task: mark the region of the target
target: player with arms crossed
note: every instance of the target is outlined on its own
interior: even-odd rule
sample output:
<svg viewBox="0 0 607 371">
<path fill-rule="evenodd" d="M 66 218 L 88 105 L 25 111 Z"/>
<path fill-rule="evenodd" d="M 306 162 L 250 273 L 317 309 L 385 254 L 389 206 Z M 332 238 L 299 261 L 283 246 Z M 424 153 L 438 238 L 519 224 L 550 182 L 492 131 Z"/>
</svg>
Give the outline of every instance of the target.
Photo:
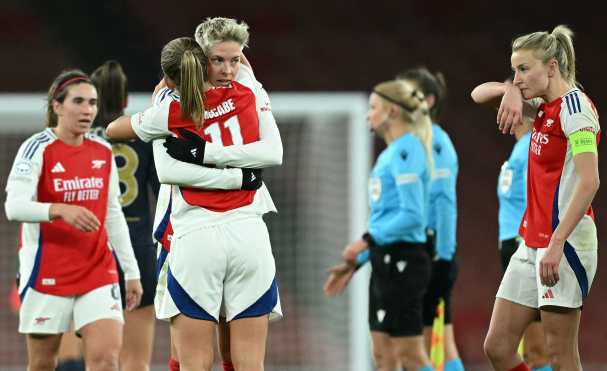
<svg viewBox="0 0 607 371">
<path fill-rule="evenodd" d="M 126 222 L 120 206 L 118 177 L 110 146 L 104 141 L 88 133 L 97 112 L 97 92 L 88 76 L 80 71 L 74 70 L 62 73 L 55 79 L 48 92 L 47 129 L 29 138 L 19 149 L 7 183 L 6 215 L 9 220 L 22 222 L 20 233 L 20 292 L 21 300 L 19 332 L 27 334 L 28 370 L 53 370 L 56 366 L 58 350 L 62 333 L 69 331 L 71 320 L 83 339 L 85 360 L 88 370 L 118 370 L 118 356 L 121 344 L 123 316 L 118 284 L 118 275 L 112 247 L 125 271 L 127 310 L 133 310 L 139 303 L 142 291 L 139 279 L 139 272 L 130 241 Z"/>
<path fill-rule="evenodd" d="M 599 186 L 597 146 L 600 130 L 597 111 L 588 96 L 576 87 L 575 70 L 575 57 L 570 28 L 560 25 L 551 32 L 537 32 L 519 37 L 512 44 L 511 64 L 515 74 L 513 84 L 493 82 L 480 85 L 473 90 L 472 97 L 476 103 L 492 103 L 499 108 L 497 120 L 500 131 L 513 133 L 516 126 L 523 123 L 523 115 L 533 120 L 529 151 L 527 189 L 527 206 L 519 231 L 523 240 L 512 257 L 497 293 L 490 325 L 484 346 L 485 351 L 496 370 L 529 370 L 528 366 L 522 362 L 516 351 L 524 331 L 540 312 L 545 333 L 548 358 L 554 370 L 582 370 L 578 347 L 578 331 L 583 301 L 587 296 L 597 268 L 597 233 L 591 203 Z"/>
</svg>

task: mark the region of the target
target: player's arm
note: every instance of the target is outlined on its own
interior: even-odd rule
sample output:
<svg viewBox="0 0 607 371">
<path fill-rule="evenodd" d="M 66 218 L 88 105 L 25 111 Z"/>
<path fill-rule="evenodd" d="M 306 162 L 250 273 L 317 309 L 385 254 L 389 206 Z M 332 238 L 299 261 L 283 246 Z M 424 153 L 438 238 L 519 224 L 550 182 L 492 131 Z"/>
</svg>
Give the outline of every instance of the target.
<svg viewBox="0 0 607 371">
<path fill-rule="evenodd" d="M 263 103 L 257 109 L 259 122 L 260 136 L 260 140 L 252 143 L 239 145 L 233 145 L 225 147 L 220 144 L 210 142 L 206 144 L 204 159 L 204 164 L 216 164 L 219 166 L 229 166 L 245 168 L 262 168 L 281 165 L 283 156 L 283 149 L 281 137 L 274 117 L 271 108 L 269 97 L 265 89 L 259 87 L 258 93 L 255 98 Z"/>
<path fill-rule="evenodd" d="M 38 149 L 31 158 L 24 156 L 24 152 L 33 148 L 32 138 L 22 144 L 16 156 L 8 178 L 6 187 L 7 197 L 5 203 L 5 211 L 8 220 L 22 222 L 45 222 L 51 219 L 50 213 L 51 203 L 40 202 L 36 201 L 37 195 L 38 183 L 42 167 L 42 149 Z"/>
<path fill-rule="evenodd" d="M 573 196 L 569 205 L 553 234 L 553 239 L 566 240 L 577 225 L 588 209 L 599 187 L 597 134 L 600 129 L 598 122 L 598 115 L 586 100 L 581 99 L 576 96 L 571 100 L 581 101 L 581 108 L 579 102 L 570 109 L 564 107 L 560 116 L 562 129 L 567 137 L 569 146 L 572 152 L 575 169 L 578 180 L 575 186 Z"/>
<path fill-rule="evenodd" d="M 108 186 L 108 208 L 105 222 L 105 226 L 110 244 L 115 251 L 120 265 L 124 272 L 125 278 L 127 280 L 140 278 L 140 274 L 131 243 L 128 227 L 122 209 L 120 202 L 120 193 L 119 180 L 115 161 L 112 159 L 110 179 Z"/>
<path fill-rule="evenodd" d="M 591 131 L 579 131 L 573 133 L 568 137 L 573 150 L 573 160 L 575 167 L 575 172 L 578 178 L 569 205 L 552 236 L 546 253 L 540 262 L 539 270 L 541 283 L 551 287 L 559 281 L 559 268 L 564 250 L 564 245 L 570 235 L 580 222 L 586 213 L 599 187 L 598 160 L 596 145 L 596 134 Z"/>
<path fill-rule="evenodd" d="M 256 108 L 258 115 L 260 135 L 260 140 L 252 143 L 225 147 L 219 144 L 212 143 L 208 143 L 204 158 L 204 164 L 216 164 L 220 166 L 229 166 L 247 168 L 263 168 L 282 164 L 283 148 L 279 130 L 272 112 L 270 99 L 266 91 L 257 80 L 249 64 L 243 62 L 239 71 L 237 78 L 238 81 L 248 87 L 254 92 L 256 100 Z"/>
<path fill-rule="evenodd" d="M 259 171 L 248 169 L 228 168 L 222 169 L 207 167 L 177 160 L 167 154 L 164 145 L 165 139 L 158 139 L 153 141 L 154 160 L 159 181 L 164 184 L 178 185 L 204 189 L 238 190 L 243 189 L 253 190 L 259 188 L 262 183 L 261 173 Z"/>
<path fill-rule="evenodd" d="M 142 112 L 139 112 L 131 116 L 122 116 L 110 123 L 106 130 L 106 135 L 113 140 L 128 140 L 138 138 L 145 142 L 149 142 L 154 139 L 164 137 L 172 134 L 168 129 L 168 114 L 170 101 L 165 100 L 156 104 Z M 160 92 L 165 92 L 172 92 L 166 88 Z"/>
<path fill-rule="evenodd" d="M 160 184 L 157 173 L 154 159 L 153 154 L 153 145 L 154 144 L 150 145 L 151 153 L 151 157 L 148 170 L 148 184 L 151 189 L 153 194 L 157 197 L 159 193 L 160 189 Z"/>
<path fill-rule="evenodd" d="M 97 231 L 101 223 L 91 211 L 81 206 L 62 203 L 46 203 L 37 201 L 37 190 L 43 162 L 43 149 L 28 145 L 31 141 L 26 141 L 19 150 L 9 176 L 6 189 L 7 197 L 5 204 L 5 210 L 8 220 L 23 222 L 45 222 L 56 219 L 62 219 L 67 223 L 84 232 Z M 28 156 L 24 156 L 24 152 L 28 152 Z"/>
<path fill-rule="evenodd" d="M 525 101 L 519 88 L 511 83 L 503 82 L 486 82 L 474 88 L 471 94 L 473 101 L 478 104 L 488 105 L 498 109 L 497 122 L 499 129 L 504 133 L 508 133 L 513 134 L 513 125 L 527 125 L 523 121 L 523 117 L 534 118 L 537 110 L 530 102 Z"/>
<path fill-rule="evenodd" d="M 562 108 L 560 116 L 561 126 L 568 141 L 568 150 L 571 149 L 575 171 L 577 177 L 572 197 L 557 226 L 553 233 L 546 253 L 540 262 L 540 279 L 543 285 L 553 286 L 559 279 L 559 267 L 564 249 L 564 244 L 586 213 L 599 187 L 600 182 L 598 170 L 598 161 L 597 136 L 600 129 L 596 112 L 590 102 L 574 93 L 569 98 L 575 103 Z"/>
<path fill-rule="evenodd" d="M 139 138 L 147 142 L 156 137 L 162 136 L 162 134 L 167 135 L 166 130 L 158 130 L 154 124 L 153 119 L 157 116 L 163 116 L 161 110 L 158 108 L 163 101 L 171 96 L 175 92 L 166 86 L 166 82 L 163 77 L 155 87 L 152 97 L 152 107 L 144 112 L 140 112 L 132 116 L 122 116 L 110 123 L 106 129 L 106 133 L 107 137 L 113 140 L 130 140 Z M 133 128 L 134 125 L 138 126 L 139 130 Z"/>
<path fill-rule="evenodd" d="M 121 268 L 124 274 L 126 293 L 126 310 L 133 310 L 138 306 L 141 299 L 142 291 L 142 287 L 140 281 L 140 273 L 131 242 L 127 223 L 123 213 L 120 201 L 120 189 L 116 163 L 112 158 L 110 177 L 108 187 L 108 208 L 105 221 L 105 227 L 109 242 L 115 253 Z"/>
<path fill-rule="evenodd" d="M 596 139 L 592 144 L 588 145 L 588 149 L 594 147 L 595 151 L 578 152 L 573 158 L 576 174 L 579 180 L 575 187 L 572 199 L 564 215 L 554 233 L 554 239 L 564 242 L 572 232 L 587 211 L 598 190 L 600 183 L 598 168 L 598 156 L 596 150 Z M 589 135 L 578 132 L 579 134 L 574 133 L 571 140 L 578 140 L 590 142 L 595 135 Z"/>
<path fill-rule="evenodd" d="M 121 116 L 115 120 L 110 123 L 106 129 L 106 133 L 107 137 L 113 140 L 126 140 L 137 139 L 137 136 L 131 125 L 131 118 L 128 116 Z"/>
</svg>

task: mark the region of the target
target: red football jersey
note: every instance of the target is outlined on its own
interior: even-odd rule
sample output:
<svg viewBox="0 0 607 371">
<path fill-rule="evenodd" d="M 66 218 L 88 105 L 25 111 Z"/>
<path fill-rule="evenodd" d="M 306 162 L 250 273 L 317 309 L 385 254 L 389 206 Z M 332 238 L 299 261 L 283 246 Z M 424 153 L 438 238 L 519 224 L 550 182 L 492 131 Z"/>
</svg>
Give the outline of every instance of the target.
<svg viewBox="0 0 607 371">
<path fill-rule="evenodd" d="M 533 125 L 529 150 L 529 156 L 527 186 L 527 207 L 521 223 L 519 234 L 524 238 L 526 246 L 538 248 L 547 247 L 550 241 L 552 234 L 570 203 L 578 178 L 575 172 L 575 168 L 571 146 L 568 140 L 569 135 L 579 130 L 590 130 L 595 133 L 598 144 L 600 133 L 600 129 L 597 112 L 591 100 L 582 92 L 577 89 L 573 89 L 563 96 L 549 103 L 543 103 L 539 105 L 537 115 Z M 582 222 L 593 222 L 594 216 L 592 207 L 589 207 Z M 572 235 L 583 232 L 575 229 Z"/>
<path fill-rule="evenodd" d="M 184 120 L 181 116 L 179 101 L 172 101 L 169 108 L 168 123 L 168 129 L 179 136 L 178 128 L 185 128 L 198 134 L 207 142 L 221 143 L 225 146 L 236 144 L 247 144 L 259 140 L 259 122 L 255 102 L 255 97 L 251 89 L 233 80 L 231 89 L 219 87 L 210 89 L 206 94 L 207 107 L 202 128 L 198 131 L 191 120 Z M 227 191 L 223 190 L 204 190 L 181 186 L 180 190 L 185 201 L 191 205 L 200 206 L 213 211 L 221 212 L 234 209 L 251 204 L 256 191 L 246 190 Z"/>
<path fill-rule="evenodd" d="M 86 138 L 81 146 L 72 146 L 58 140 L 49 130 L 48 134 L 40 136 L 36 145 L 36 139 L 25 143 L 22 162 L 29 161 L 40 167 L 37 189 L 37 201 L 44 203 L 62 203 L 82 206 L 93 212 L 101 223 L 99 230 L 95 232 L 82 232 L 62 220 L 38 223 L 24 223 L 20 229 L 20 250 L 28 249 L 28 252 L 20 252 L 21 263 L 30 275 L 22 276 L 29 286 L 41 292 L 55 295 L 68 296 L 84 293 L 101 286 L 118 281 L 115 259 L 109 247 L 105 224 L 108 207 L 108 192 L 113 159 L 110 147 L 98 141 Z"/>
</svg>

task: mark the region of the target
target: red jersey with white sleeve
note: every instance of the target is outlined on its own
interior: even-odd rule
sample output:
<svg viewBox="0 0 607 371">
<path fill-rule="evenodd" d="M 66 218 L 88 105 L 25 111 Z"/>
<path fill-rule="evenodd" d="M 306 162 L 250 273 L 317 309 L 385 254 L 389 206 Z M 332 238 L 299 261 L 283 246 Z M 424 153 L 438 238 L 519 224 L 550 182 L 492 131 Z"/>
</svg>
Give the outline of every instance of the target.
<svg viewBox="0 0 607 371">
<path fill-rule="evenodd" d="M 27 288 L 31 287 L 40 292 L 60 296 L 71 296 L 85 293 L 102 286 L 119 281 L 112 251 L 112 246 L 124 270 L 126 279 L 139 279 L 139 272 L 130 241 L 128 229 L 119 201 L 120 192 L 117 172 L 110 145 L 96 136 L 87 135 L 80 146 L 71 146 L 59 140 L 50 128 L 26 140 L 20 147 L 7 183 L 7 198 L 5 206 L 8 219 L 21 222 L 19 245 L 20 273 L 20 295 L 24 295 Z M 59 219 L 50 221 L 49 210 L 52 203 L 60 203 L 82 206 L 93 212 L 101 223 L 99 230 L 95 232 L 83 232 Z"/>
<path fill-rule="evenodd" d="M 178 135 L 178 128 L 186 128 L 196 133 L 210 143 L 209 153 L 219 153 L 217 146 L 228 148 L 235 147 L 233 152 L 223 152 L 230 154 L 236 160 L 241 156 L 262 152 L 262 148 L 249 148 L 248 152 L 243 144 L 256 144 L 260 139 L 260 112 L 271 112 L 268 107 L 260 107 L 255 92 L 261 90 L 261 86 L 251 74 L 251 78 L 232 82 L 231 87 L 218 87 L 210 89 L 206 94 L 208 107 L 202 129 L 196 130 L 192 121 L 181 118 L 178 99 L 167 99 L 141 113 L 132 116 L 131 124 L 138 137 L 145 141 L 161 138 L 168 135 Z M 187 174 L 180 175 L 180 169 L 173 169 L 171 176 L 174 180 L 168 184 L 180 185 L 172 188 L 171 223 L 176 235 L 181 235 L 189 231 L 200 227 L 201 223 L 208 225 L 225 222 L 248 215 L 261 215 L 269 211 L 276 211 L 275 207 L 265 185 L 256 191 L 244 191 L 228 186 L 221 178 L 215 177 L 194 183 L 185 180 Z M 155 149 L 155 156 L 158 175 L 163 184 L 164 162 L 176 160 L 169 158 L 157 158 L 161 153 Z M 238 182 L 242 183 L 242 174 L 239 169 L 216 169 L 187 164 L 198 168 L 191 172 L 216 172 L 236 170 L 239 175 Z M 276 134 L 278 131 L 274 121 L 272 121 Z M 267 137 L 270 137 L 271 130 L 266 130 Z M 280 158 L 283 146 L 279 146 Z M 279 135 L 274 135 L 280 144 Z M 194 189 L 189 186 L 206 189 Z"/>
<path fill-rule="evenodd" d="M 571 145 L 567 139 L 571 134 L 580 130 L 587 130 L 596 134 L 599 143 L 600 129 L 598 114 L 592 101 L 580 89 L 574 88 L 561 97 L 549 103 L 541 103 L 538 98 L 529 102 L 538 108 L 537 115 L 533 124 L 529 152 L 529 159 L 527 183 L 527 207 L 518 233 L 524 238 L 526 246 L 536 248 L 547 247 L 553 233 L 570 204 L 578 178 L 576 174 Z M 590 249 L 596 246 L 596 230 L 593 211 L 591 205 L 568 239 L 576 249 Z"/>
<path fill-rule="evenodd" d="M 248 144 L 259 140 L 259 123 L 255 106 L 255 96 L 249 88 L 237 82 L 233 82 L 231 87 L 215 87 L 206 92 L 206 105 L 210 108 L 204 112 L 204 122 L 201 130 L 197 132 L 191 120 L 184 120 L 181 116 L 180 103 L 176 101 L 171 102 L 169 109 L 168 125 L 171 132 L 178 134 L 178 128 L 184 128 L 196 132 L 207 142 L 220 143 L 224 146 L 230 146 L 236 144 Z M 223 212 L 250 205 L 253 201 L 256 190 L 233 190 L 225 191 L 196 189 L 182 186 L 180 188 L 183 199 L 190 205 L 203 207 L 209 210 Z"/>
</svg>

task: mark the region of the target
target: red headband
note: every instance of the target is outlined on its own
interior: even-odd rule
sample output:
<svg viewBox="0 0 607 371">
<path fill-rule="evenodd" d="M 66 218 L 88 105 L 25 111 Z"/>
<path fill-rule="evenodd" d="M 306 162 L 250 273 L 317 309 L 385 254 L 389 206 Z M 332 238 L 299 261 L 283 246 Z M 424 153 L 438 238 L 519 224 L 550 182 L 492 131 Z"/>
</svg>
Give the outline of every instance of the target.
<svg viewBox="0 0 607 371">
<path fill-rule="evenodd" d="M 77 77 L 72 78 L 65 81 L 56 89 L 54 96 L 57 97 L 60 92 L 68 85 L 76 81 L 84 81 L 90 83 L 91 83 L 90 79 L 86 77 L 81 76 L 77 76 Z"/>
</svg>

